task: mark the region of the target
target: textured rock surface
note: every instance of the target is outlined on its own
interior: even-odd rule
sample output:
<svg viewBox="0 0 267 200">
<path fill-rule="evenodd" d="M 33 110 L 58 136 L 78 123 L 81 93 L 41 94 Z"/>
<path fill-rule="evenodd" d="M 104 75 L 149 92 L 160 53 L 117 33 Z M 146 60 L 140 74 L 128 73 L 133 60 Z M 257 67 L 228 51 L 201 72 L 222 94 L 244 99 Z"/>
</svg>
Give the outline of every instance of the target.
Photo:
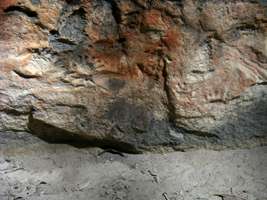
<svg viewBox="0 0 267 200">
<path fill-rule="evenodd" d="M 198 1 L 189 0 L 179 1 L 164 0 L 160 1 L 132 0 L 1 0 L 0 8 L 0 131 L 7 137 L 9 132 L 30 132 L 49 141 L 62 142 L 85 141 L 133 152 L 153 149 L 158 146 L 169 147 L 180 150 L 196 147 L 219 148 L 267 144 L 267 8 L 263 1 L 218 1 L 214 0 Z"/>
</svg>

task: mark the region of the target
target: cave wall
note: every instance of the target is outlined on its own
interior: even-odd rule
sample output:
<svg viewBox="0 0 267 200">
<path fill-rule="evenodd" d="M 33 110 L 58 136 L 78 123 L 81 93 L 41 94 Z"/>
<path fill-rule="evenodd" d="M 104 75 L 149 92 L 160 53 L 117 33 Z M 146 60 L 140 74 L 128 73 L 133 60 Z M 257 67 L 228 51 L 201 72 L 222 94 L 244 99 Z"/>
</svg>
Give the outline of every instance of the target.
<svg viewBox="0 0 267 200">
<path fill-rule="evenodd" d="M 141 152 L 145 150 L 152 150 L 163 147 L 178 150 L 203 147 L 216 149 L 262 145 L 267 143 L 267 5 L 264 1 L 234 0 L 198 0 L 86 0 L 0 0 L 0 132 L 6 134 L 27 132 L 52 142 L 88 142 L 92 144 L 105 145 L 131 152 Z"/>
</svg>

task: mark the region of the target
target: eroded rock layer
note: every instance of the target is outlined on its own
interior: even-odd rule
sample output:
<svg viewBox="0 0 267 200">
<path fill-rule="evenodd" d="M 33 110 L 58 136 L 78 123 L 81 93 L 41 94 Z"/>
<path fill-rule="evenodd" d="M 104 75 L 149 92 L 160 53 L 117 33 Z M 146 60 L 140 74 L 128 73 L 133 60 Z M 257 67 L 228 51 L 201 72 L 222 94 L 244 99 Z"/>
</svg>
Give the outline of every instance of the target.
<svg viewBox="0 0 267 200">
<path fill-rule="evenodd" d="M 0 0 L 0 131 L 8 135 L 11 132 L 29 132 L 49 141 L 60 142 L 88 142 L 99 145 L 106 145 L 127 151 L 138 152 L 160 146 L 183 150 L 194 147 L 216 148 L 258 145 L 267 143 L 267 8 L 263 1 L 236 0 L 232 1 L 207 0 L 201 1 L 187 0 L 55 0 Z"/>
</svg>

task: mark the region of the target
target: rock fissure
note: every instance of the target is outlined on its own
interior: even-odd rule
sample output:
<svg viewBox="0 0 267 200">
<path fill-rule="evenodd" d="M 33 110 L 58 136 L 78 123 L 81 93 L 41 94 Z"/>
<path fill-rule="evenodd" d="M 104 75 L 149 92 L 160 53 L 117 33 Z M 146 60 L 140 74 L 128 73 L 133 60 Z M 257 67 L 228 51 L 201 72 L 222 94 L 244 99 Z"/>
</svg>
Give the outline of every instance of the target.
<svg viewBox="0 0 267 200">
<path fill-rule="evenodd" d="M 8 13 L 17 12 L 22 13 L 27 16 L 31 18 L 38 18 L 38 14 L 37 12 L 30 9 L 30 8 L 23 6 L 19 6 L 14 5 L 10 6 L 5 9 L 4 8 L 4 12 L 8 14 Z"/>
</svg>

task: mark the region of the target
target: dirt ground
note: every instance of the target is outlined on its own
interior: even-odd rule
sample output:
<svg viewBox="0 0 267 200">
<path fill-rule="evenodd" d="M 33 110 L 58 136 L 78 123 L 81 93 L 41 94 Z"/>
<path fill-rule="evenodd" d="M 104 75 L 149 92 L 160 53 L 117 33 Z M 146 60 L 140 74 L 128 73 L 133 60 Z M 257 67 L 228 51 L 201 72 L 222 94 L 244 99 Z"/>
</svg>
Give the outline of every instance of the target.
<svg viewBox="0 0 267 200">
<path fill-rule="evenodd" d="M 0 200 L 96 200 L 222 200 L 239 200 L 243 199 L 250 200 L 267 200 L 267 147 L 260 147 L 251 149 L 218 151 L 204 150 L 198 150 L 187 152 L 177 152 L 162 154 L 148 154 L 139 155 L 121 154 L 106 152 L 99 148 L 91 148 L 79 149 L 65 144 L 47 144 L 43 142 L 17 146 L 0 145 Z"/>
</svg>

